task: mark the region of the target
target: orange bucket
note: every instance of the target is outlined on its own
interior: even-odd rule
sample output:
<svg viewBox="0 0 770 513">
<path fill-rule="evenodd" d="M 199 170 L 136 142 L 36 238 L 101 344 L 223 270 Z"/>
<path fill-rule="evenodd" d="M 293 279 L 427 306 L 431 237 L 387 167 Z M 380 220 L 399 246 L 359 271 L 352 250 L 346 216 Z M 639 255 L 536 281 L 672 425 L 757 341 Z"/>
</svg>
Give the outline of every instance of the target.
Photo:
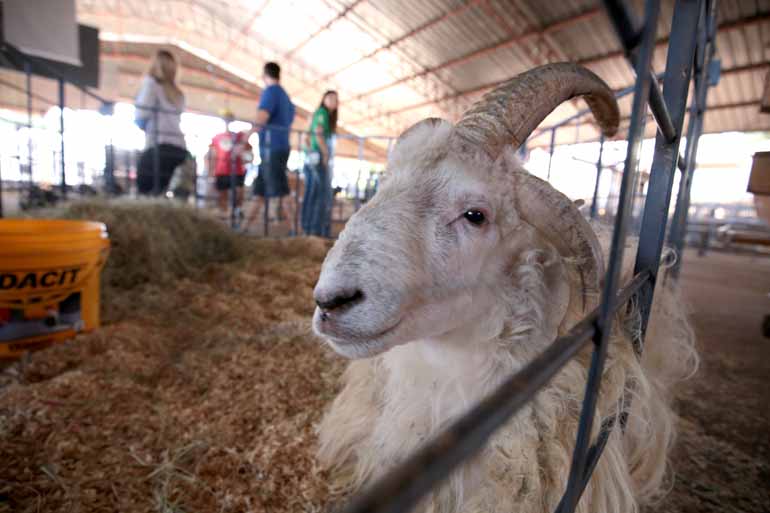
<svg viewBox="0 0 770 513">
<path fill-rule="evenodd" d="M 0 358 L 15 358 L 27 351 L 41 348 L 73 337 L 77 332 L 94 330 L 99 324 L 99 276 L 109 251 L 109 242 L 105 224 L 85 221 L 12 219 L 0 221 Z"/>
</svg>

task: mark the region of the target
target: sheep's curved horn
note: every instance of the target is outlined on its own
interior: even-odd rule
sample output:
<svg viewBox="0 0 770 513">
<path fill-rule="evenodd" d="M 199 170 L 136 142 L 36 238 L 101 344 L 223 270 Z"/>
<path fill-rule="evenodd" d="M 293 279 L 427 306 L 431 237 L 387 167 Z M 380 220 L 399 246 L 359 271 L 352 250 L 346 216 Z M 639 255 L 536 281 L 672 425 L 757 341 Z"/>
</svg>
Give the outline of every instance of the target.
<svg viewBox="0 0 770 513">
<path fill-rule="evenodd" d="M 598 302 L 604 264 L 600 244 L 592 228 L 571 200 L 542 179 L 525 172 L 513 172 L 514 201 L 517 211 L 523 221 L 532 226 L 553 245 L 559 254 L 572 260 L 581 282 L 571 290 L 570 306 L 575 305 L 583 312 L 591 310 Z"/>
<path fill-rule="evenodd" d="M 517 149 L 538 125 L 560 104 L 576 96 L 584 96 L 604 134 L 609 137 L 616 133 L 620 119 L 618 105 L 611 89 L 597 76 L 589 70 L 573 63 L 555 63 L 538 67 L 517 76 L 488 93 L 467 111 L 457 125 L 455 134 L 459 149 L 473 151 L 481 148 L 493 161 L 499 156 L 503 148 L 510 144 Z"/>
<path fill-rule="evenodd" d="M 611 89 L 597 76 L 587 69 L 572 63 L 557 63 L 542 66 L 521 74 L 488 93 L 467 112 L 459 122 L 453 135 L 455 152 L 464 153 L 477 153 L 480 149 L 494 162 L 508 144 L 517 149 L 545 117 L 563 102 L 577 96 L 584 96 L 605 136 L 613 136 L 617 130 L 619 122 L 619 108 Z M 573 259 L 581 281 L 571 292 L 570 305 L 577 305 L 578 299 L 583 312 L 592 308 L 598 296 L 603 268 L 602 253 L 596 236 L 588 223 L 569 199 L 542 180 L 523 172 L 516 172 L 515 177 L 516 208 L 523 220 L 534 227 L 553 244 L 562 256 Z"/>
</svg>

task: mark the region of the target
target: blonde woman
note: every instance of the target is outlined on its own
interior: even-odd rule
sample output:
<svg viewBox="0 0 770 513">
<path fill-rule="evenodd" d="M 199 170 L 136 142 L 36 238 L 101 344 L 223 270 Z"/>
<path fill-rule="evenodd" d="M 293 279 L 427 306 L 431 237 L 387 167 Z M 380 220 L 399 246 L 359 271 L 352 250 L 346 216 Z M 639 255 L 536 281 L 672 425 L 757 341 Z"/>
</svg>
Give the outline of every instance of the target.
<svg viewBox="0 0 770 513">
<path fill-rule="evenodd" d="M 185 107 L 185 98 L 176 83 L 177 64 L 173 55 L 165 50 L 159 50 L 155 56 L 147 76 L 143 80 L 140 90 L 136 98 L 136 123 L 146 133 L 146 145 L 138 165 L 137 187 L 140 194 L 149 194 L 158 195 L 164 193 L 176 167 L 187 158 L 185 139 L 180 128 L 181 115 Z"/>
</svg>

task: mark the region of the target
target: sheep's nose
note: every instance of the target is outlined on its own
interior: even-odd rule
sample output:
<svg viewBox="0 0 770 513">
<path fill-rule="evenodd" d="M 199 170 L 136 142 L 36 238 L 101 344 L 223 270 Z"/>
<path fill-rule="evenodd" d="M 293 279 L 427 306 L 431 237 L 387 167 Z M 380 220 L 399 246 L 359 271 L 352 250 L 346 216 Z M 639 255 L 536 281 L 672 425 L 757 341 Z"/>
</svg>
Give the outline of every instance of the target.
<svg viewBox="0 0 770 513">
<path fill-rule="evenodd" d="M 350 306 L 363 299 L 363 294 L 361 290 L 357 289 L 353 290 L 341 290 L 333 291 L 329 294 L 316 294 L 315 300 L 318 307 L 325 311 L 331 311 L 346 306 Z"/>
</svg>

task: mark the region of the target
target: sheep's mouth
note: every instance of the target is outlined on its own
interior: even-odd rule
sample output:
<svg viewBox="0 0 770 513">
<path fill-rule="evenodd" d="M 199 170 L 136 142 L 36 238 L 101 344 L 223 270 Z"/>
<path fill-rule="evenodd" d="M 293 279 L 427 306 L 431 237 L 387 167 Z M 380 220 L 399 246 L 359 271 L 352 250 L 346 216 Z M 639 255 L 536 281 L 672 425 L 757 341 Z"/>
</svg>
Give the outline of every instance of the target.
<svg viewBox="0 0 770 513">
<path fill-rule="evenodd" d="M 402 323 L 403 318 L 399 318 L 385 328 L 376 332 L 370 333 L 365 333 L 349 331 L 343 328 L 339 329 L 324 326 L 323 321 L 319 321 L 316 314 L 316 319 L 314 319 L 314 326 L 317 333 L 329 341 L 333 346 L 344 347 L 362 346 L 371 349 L 375 349 L 380 346 L 384 346 L 378 353 L 390 346 L 387 339 L 398 330 Z"/>
<path fill-rule="evenodd" d="M 324 335 L 332 339 L 337 343 L 344 344 L 355 344 L 379 341 L 394 332 L 401 324 L 400 318 L 399 320 L 384 330 L 375 333 L 367 334 L 361 334 L 357 333 L 341 338 L 337 335 Z"/>
</svg>

